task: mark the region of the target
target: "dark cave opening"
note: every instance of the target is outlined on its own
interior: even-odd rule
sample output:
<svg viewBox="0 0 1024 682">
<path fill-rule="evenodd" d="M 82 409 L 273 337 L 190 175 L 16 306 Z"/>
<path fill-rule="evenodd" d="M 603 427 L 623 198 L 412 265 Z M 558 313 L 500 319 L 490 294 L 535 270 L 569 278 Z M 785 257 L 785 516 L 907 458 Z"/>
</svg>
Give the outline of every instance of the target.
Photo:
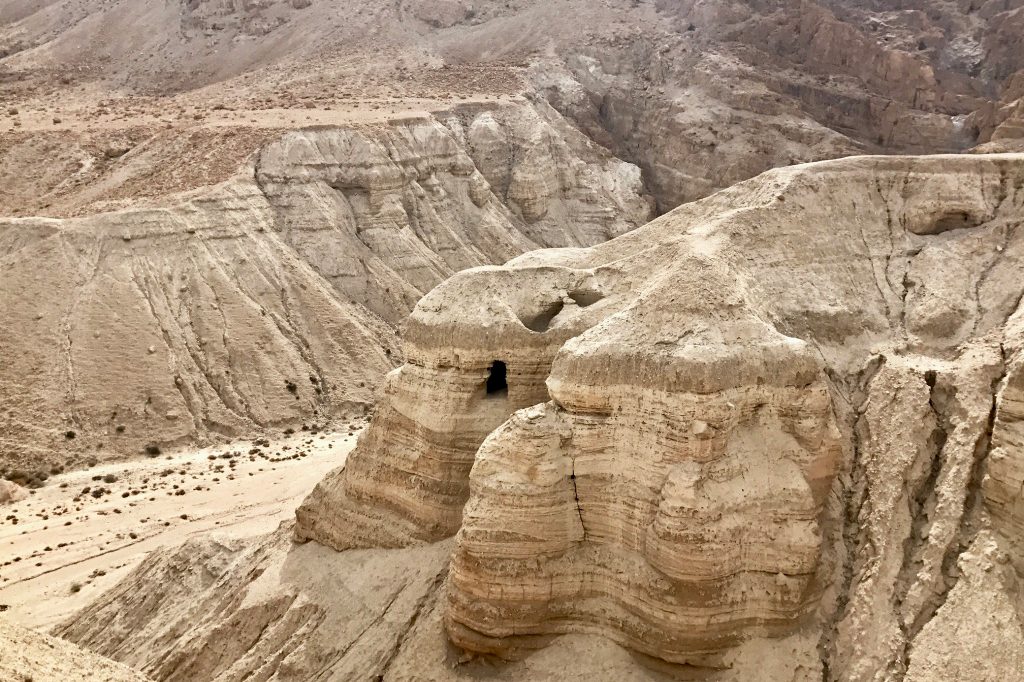
<svg viewBox="0 0 1024 682">
<path fill-rule="evenodd" d="M 489 397 L 497 397 L 500 395 L 507 394 L 508 387 L 507 382 L 507 368 L 505 362 L 496 359 L 492 364 L 490 368 L 486 383 L 486 392 Z"/>
</svg>

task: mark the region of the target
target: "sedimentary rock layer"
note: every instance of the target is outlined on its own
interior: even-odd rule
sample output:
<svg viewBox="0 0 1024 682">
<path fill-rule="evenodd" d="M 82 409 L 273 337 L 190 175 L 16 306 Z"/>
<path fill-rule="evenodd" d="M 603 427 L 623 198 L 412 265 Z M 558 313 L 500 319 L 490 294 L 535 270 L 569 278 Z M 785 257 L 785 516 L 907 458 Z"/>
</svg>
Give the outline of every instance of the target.
<svg viewBox="0 0 1024 682">
<path fill-rule="evenodd" d="M 0 414 L 0 464 L 45 468 L 51 461 L 139 452 L 149 445 L 162 446 L 231 435 L 263 427 L 362 412 L 371 403 L 373 388 L 399 360 L 395 329 L 420 296 L 463 267 L 503 262 L 536 246 L 574 246 L 598 243 L 642 224 L 651 209 L 642 195 L 638 169 L 609 156 L 567 125 L 549 106 L 520 104 L 467 107 L 391 126 L 362 129 L 331 128 L 290 132 L 264 146 L 237 176 L 220 185 L 153 206 L 71 219 L 0 219 L 0 342 L 7 363 L 0 379 L 5 408 Z"/>
<path fill-rule="evenodd" d="M 137 671 L 62 640 L 19 627 L 0 618 L 0 679 L 13 682 L 61 680 L 67 682 L 145 682 L 148 678 Z"/>
<path fill-rule="evenodd" d="M 902 674 L 928 651 L 911 646 L 924 626 L 942 612 L 957 581 L 956 561 L 990 522 L 1000 543 L 1019 543 L 1019 474 L 1012 413 L 1020 348 L 1024 205 L 1024 157 L 995 155 L 971 157 L 857 158 L 774 171 L 676 211 L 634 232 L 592 249 L 535 251 L 504 266 L 464 271 L 430 293 L 413 312 L 405 334 L 406 364 L 390 376 L 380 408 L 345 469 L 329 476 L 299 509 L 296 535 L 340 548 L 416 544 L 459 532 L 449 580 L 446 622 L 452 641 L 466 649 L 514 658 L 556 634 L 595 631 L 651 655 L 679 662 L 712 663 L 740 639 L 818 628 L 823 665 L 843 680 Z M 984 588 L 1013 604 L 1001 582 Z"/>
</svg>

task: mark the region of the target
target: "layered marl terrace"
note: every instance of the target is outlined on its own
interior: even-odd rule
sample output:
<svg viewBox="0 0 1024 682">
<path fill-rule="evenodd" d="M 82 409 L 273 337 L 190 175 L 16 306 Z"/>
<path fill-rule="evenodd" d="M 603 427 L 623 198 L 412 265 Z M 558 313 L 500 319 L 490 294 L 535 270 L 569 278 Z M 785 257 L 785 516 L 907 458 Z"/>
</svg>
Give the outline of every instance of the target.
<svg viewBox="0 0 1024 682">
<path fill-rule="evenodd" d="M 618 235 L 646 221 L 650 208 L 640 193 L 639 169 L 610 157 L 543 104 L 461 105 L 432 116 L 364 129 L 323 127 L 290 132 L 267 144 L 229 181 L 164 203 L 71 219 L 0 219 L 0 319 L 0 342 L 10 362 L 0 376 L 0 391 L 16 409 L 0 412 L 0 465 L 36 466 L 50 460 L 141 451 L 147 444 L 174 445 L 302 421 L 361 413 L 372 399 L 373 389 L 398 360 L 394 329 L 423 294 L 459 269 L 503 261 L 540 246 L 590 245 Z"/>
<path fill-rule="evenodd" d="M 891 474 L 908 485 L 890 490 L 882 478 L 869 484 L 851 522 L 859 526 L 849 604 L 833 612 L 842 649 L 866 667 L 873 657 L 898 656 L 898 637 L 938 609 L 946 591 L 943 557 L 963 542 L 974 464 L 987 454 L 987 416 L 1004 383 L 1006 358 L 1017 352 L 1014 318 L 1024 287 L 1021 277 L 1024 156 L 857 158 L 778 170 L 675 211 L 645 227 L 599 247 L 533 252 L 499 268 L 481 268 L 457 275 L 422 300 L 407 326 L 407 364 L 392 374 L 374 421 L 346 468 L 327 478 L 299 510 L 297 535 L 337 547 L 407 545 L 459 533 L 448 585 L 446 620 L 449 637 L 464 649 L 512 658 L 562 632 L 600 632 L 638 651 L 676 662 L 702 662 L 749 636 L 787 634 L 815 613 L 837 557 L 821 558 L 844 522 L 833 478 L 858 457 L 868 479 Z M 1010 482 L 992 481 L 985 490 L 1008 497 L 1018 503 Z M 889 456 L 885 438 L 916 435 Z M 1015 533 L 1014 513 L 1003 512 L 999 528 Z M 1012 479 L 1014 468 L 1001 464 L 989 474 Z M 855 627 L 866 618 L 881 623 L 876 630 Z M 504 368 L 506 386 L 496 386 L 494 371 Z"/>
</svg>

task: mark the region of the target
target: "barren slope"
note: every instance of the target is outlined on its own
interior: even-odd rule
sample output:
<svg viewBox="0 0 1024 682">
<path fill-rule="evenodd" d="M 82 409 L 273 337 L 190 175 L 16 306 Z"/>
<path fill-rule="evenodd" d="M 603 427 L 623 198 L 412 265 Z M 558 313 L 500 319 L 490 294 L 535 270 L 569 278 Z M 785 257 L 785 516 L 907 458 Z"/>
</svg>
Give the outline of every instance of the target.
<svg viewBox="0 0 1024 682">
<path fill-rule="evenodd" d="M 598 243 L 643 223 L 649 213 L 636 168 L 610 157 L 571 128 L 550 107 L 521 104 L 467 106 L 397 124 L 365 128 L 318 128 L 286 133 L 264 144 L 234 177 L 215 187 L 129 209 L 70 219 L 0 219 L 0 312 L 7 322 L 0 331 L 0 344 L 8 363 L 0 379 L 6 407 L 0 415 L 0 464 L 19 471 L 18 481 L 55 465 L 252 432 L 264 427 L 359 414 L 368 409 L 376 383 L 399 361 L 395 330 L 421 295 L 451 274 L 469 266 L 501 262 L 537 246 L 574 246 Z"/>
<path fill-rule="evenodd" d="M 60 639 L 41 634 L 13 625 L 0 618 L 0 650 L 3 654 L 0 658 L 0 679 L 21 682 L 31 680 L 42 682 L 61 680 L 67 682 L 144 682 L 147 677 L 125 666 L 103 658 Z"/>
<path fill-rule="evenodd" d="M 663 211 L 776 166 L 864 151 L 918 153 L 962 150 L 991 139 L 995 112 L 1024 65 L 1020 40 L 1024 9 L 1021 0 L 804 2 L 654 2 L 565 0 L 467 3 L 456 0 L 366 0 L 359 2 L 284 0 L 187 2 L 62 0 L 41 5 L 15 4 L 0 15 L 0 72 L 16 112 L 0 124 L 2 149 L 24 138 L 17 130 L 78 130 L 100 124 L 190 127 L 199 119 L 221 120 L 233 129 L 265 126 L 266 114 L 275 111 L 298 123 L 326 118 L 324 112 L 346 111 L 355 116 L 431 108 L 460 97 L 541 94 L 615 155 L 642 166 L 647 186 Z"/>
<path fill-rule="evenodd" d="M 74 641 L 168 679 L 187 668 L 203 679 L 239 679 L 257 671 L 268 680 L 358 670 L 389 680 L 559 674 L 543 667 L 555 660 L 589 675 L 735 680 L 1012 679 L 1024 662 L 1019 578 L 1022 564 L 1020 396 L 1024 243 L 1024 156 L 858 158 L 777 170 L 674 212 L 597 248 L 536 251 L 499 268 L 477 268 L 455 276 L 418 303 L 404 337 L 406 364 L 389 378 L 382 403 L 345 467 L 329 475 L 299 509 L 295 535 L 314 542 L 296 548 L 273 536 L 231 560 L 200 605 L 183 610 L 171 598 L 139 610 L 131 597 L 182 560 L 166 553 L 59 630 Z M 348 618 L 355 602 L 317 584 L 339 566 L 350 583 L 392 586 L 357 591 L 386 602 L 355 607 L 366 625 L 339 637 L 331 618 Z M 239 620 L 258 622 L 261 634 L 227 639 L 230 655 L 213 661 L 206 652 Z M 639 655 L 625 670 L 611 643 L 579 662 L 580 646 L 596 633 Z M 386 579 L 378 566 L 416 566 L 425 572 L 421 586 L 409 592 L 410 570 Z M 118 617 L 142 619 L 124 627 L 99 628 Z M 457 660 L 475 662 L 451 670 L 430 665 Z M 303 566 L 305 578 L 276 567 Z M 247 585 L 254 570 L 263 576 L 261 586 Z"/>
</svg>

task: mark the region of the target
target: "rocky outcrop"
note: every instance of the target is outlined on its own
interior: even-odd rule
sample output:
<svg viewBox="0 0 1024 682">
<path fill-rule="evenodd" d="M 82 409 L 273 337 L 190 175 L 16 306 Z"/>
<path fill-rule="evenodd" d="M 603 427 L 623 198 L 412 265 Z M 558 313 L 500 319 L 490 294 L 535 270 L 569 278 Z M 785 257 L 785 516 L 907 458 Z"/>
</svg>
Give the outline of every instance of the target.
<svg viewBox="0 0 1024 682">
<path fill-rule="evenodd" d="M 1001 101 L 988 104 L 972 114 L 969 120 L 979 131 L 979 138 L 983 143 L 977 148 L 978 152 L 1018 151 L 1024 147 L 1024 69 L 1009 79 Z"/>
<path fill-rule="evenodd" d="M 57 76 L 98 85 L 98 90 L 149 94 L 196 93 L 193 103 L 228 100 L 240 109 L 348 107 L 363 98 L 385 104 L 396 99 L 524 93 L 541 95 L 614 154 L 641 167 L 662 212 L 778 166 L 857 153 L 929 153 L 961 151 L 987 141 L 1003 107 L 1020 98 L 1003 96 L 1024 64 L 1024 9 L 1019 0 L 822 0 L 610 1 L 598 6 L 584 0 L 521 0 L 515 4 L 471 3 L 454 0 L 365 0 L 356 12 L 342 2 L 298 0 L 163 2 L 131 0 L 61 0 L 39 8 L 17 7 L 0 16 L 0 50 L 14 93 L 54 93 Z M 151 29 L 129 47 L 110 40 L 90 40 L 104 27 L 113 32 L 141 24 Z M 47 158 L 66 158 L 66 145 L 49 144 Z"/>
<path fill-rule="evenodd" d="M 69 219 L 10 219 L 0 222 L 0 270 L 3 280 L 1 345 L 11 363 L 0 379 L 10 410 L 0 416 L 0 456 L 7 463 L 34 467 L 69 457 L 103 456 L 248 432 L 258 428 L 363 413 L 376 385 L 399 359 L 395 328 L 423 293 L 461 268 L 503 261 L 539 245 L 578 246 L 600 242 L 640 225 L 649 213 L 636 168 L 610 157 L 568 126 L 550 107 L 521 104 L 455 109 L 443 115 L 380 128 L 309 130 L 289 133 L 263 147 L 245 170 L 227 182 L 157 206 Z"/>
<path fill-rule="evenodd" d="M 512 682 L 525 679 L 545 682 L 613 679 L 631 682 L 668 682 L 679 679 L 677 671 L 658 665 L 640 665 L 630 652 L 596 635 L 568 635 L 527 660 L 497 666 L 489 660 L 468 660 L 448 644 L 443 623 L 444 583 L 452 541 L 398 550 L 365 550 L 339 553 L 314 543 L 292 544 L 288 524 L 275 533 L 241 543 L 210 539 L 156 551 L 115 588 L 57 630 L 62 637 L 126 662 L 156 679 L 236 681 L 333 678 L 406 682 L 469 682 L 484 679 Z M 756 672 L 769 672 L 774 680 L 786 680 L 784 669 L 765 659 L 764 647 L 752 641 L 739 647 L 728 659 L 729 669 L 714 677 L 717 682 L 746 682 Z M 770 643 L 775 650 L 793 647 L 799 636 Z"/>
<path fill-rule="evenodd" d="M 576 131 L 546 104 L 464 106 L 432 117 L 364 130 L 344 129 L 292 132 L 262 150 L 256 162 L 256 180 L 274 208 L 275 227 L 287 242 L 339 291 L 396 326 L 426 292 L 455 272 L 476 265 L 502 262 L 538 246 L 591 246 L 621 234 L 643 223 L 651 211 L 643 197 L 639 169 L 614 158 Z"/>
<path fill-rule="evenodd" d="M 1021 51 L 1010 48 L 1019 41 L 1020 8 L 1015 3 L 987 2 L 983 12 L 956 2 L 816 2 L 657 2 L 656 13 L 635 19 L 635 26 L 602 35 L 584 50 L 567 51 L 559 60 L 539 60 L 531 80 L 559 108 L 615 153 L 640 165 L 662 211 L 775 167 L 854 153 L 930 153 L 959 151 L 988 140 L 987 125 L 973 122 L 996 115 L 996 94 L 1022 65 Z"/>
<path fill-rule="evenodd" d="M 29 491 L 16 483 L 6 480 L 0 480 L 0 506 L 15 503 L 24 499 L 29 496 Z"/>
<path fill-rule="evenodd" d="M 344 468 L 328 477 L 298 511 L 297 536 L 342 548 L 422 544 L 458 531 L 444 614 L 448 635 L 461 648 L 515 658 L 562 633 L 599 632 L 632 649 L 672 661 L 716 666 L 739 640 L 814 630 L 820 634 L 818 677 L 856 680 L 901 675 L 937 655 L 934 635 L 917 638 L 934 619 L 958 620 L 958 562 L 991 523 L 996 544 L 1017 542 L 1013 409 L 1014 363 L 1019 362 L 1024 157 L 859 158 L 778 170 L 678 210 L 630 234 L 589 250 L 536 251 L 499 268 L 467 270 L 431 292 L 415 309 L 405 333 L 406 364 L 390 376 L 375 420 Z M 978 587 L 1013 603 L 1002 582 Z M 973 640 L 962 642 L 966 655 L 982 655 Z"/>
<path fill-rule="evenodd" d="M 444 577 L 450 542 L 426 548 L 392 553 L 370 552 L 339 554 L 318 545 L 293 546 L 288 527 L 252 542 L 194 541 L 175 550 L 155 553 L 117 586 L 56 633 L 146 672 L 156 680 L 314 679 L 318 677 L 345 679 L 379 679 Z"/>
<path fill-rule="evenodd" d="M 20 682 L 30 680 L 41 682 L 56 680 L 71 682 L 143 682 L 149 678 L 126 666 L 104 658 L 60 639 L 28 630 L 0 618 L 0 645 L 3 653 L 0 657 L 0 679 Z"/>
</svg>

